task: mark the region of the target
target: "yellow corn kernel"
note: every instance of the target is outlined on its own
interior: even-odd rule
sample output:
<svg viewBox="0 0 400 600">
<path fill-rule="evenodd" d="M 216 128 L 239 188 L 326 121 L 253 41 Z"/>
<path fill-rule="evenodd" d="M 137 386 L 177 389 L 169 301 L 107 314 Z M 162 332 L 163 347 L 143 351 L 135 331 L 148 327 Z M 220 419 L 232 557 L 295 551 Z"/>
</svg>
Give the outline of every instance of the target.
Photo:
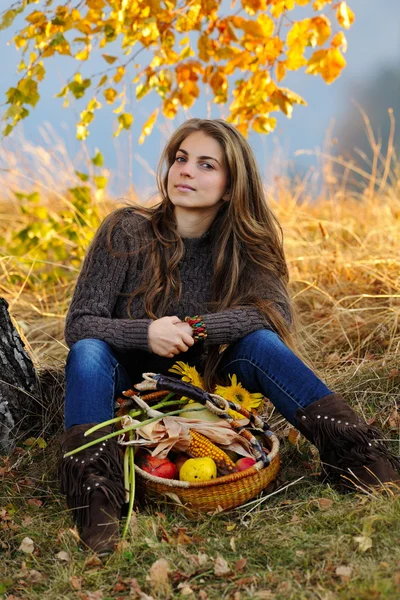
<svg viewBox="0 0 400 600">
<path fill-rule="evenodd" d="M 221 474 L 227 474 L 235 472 L 238 470 L 235 464 L 231 459 L 224 451 L 214 444 L 206 437 L 200 433 L 194 430 L 190 430 L 190 434 L 191 438 L 189 446 L 186 451 L 188 455 L 194 458 L 210 457 L 214 460 L 217 466 L 218 470 Z"/>
</svg>

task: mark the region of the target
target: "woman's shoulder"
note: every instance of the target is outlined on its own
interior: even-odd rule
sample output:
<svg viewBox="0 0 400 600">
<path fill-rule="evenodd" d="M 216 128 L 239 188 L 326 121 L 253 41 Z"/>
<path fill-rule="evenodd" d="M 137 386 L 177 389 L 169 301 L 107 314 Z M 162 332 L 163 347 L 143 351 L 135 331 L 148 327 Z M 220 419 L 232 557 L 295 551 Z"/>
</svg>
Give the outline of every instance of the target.
<svg viewBox="0 0 400 600">
<path fill-rule="evenodd" d="M 151 233 L 150 220 L 150 210 L 141 207 L 131 206 L 126 206 L 114 210 L 104 218 L 100 226 L 99 231 L 102 231 L 109 238 L 116 236 L 130 237 L 139 235 L 147 237 Z"/>
</svg>

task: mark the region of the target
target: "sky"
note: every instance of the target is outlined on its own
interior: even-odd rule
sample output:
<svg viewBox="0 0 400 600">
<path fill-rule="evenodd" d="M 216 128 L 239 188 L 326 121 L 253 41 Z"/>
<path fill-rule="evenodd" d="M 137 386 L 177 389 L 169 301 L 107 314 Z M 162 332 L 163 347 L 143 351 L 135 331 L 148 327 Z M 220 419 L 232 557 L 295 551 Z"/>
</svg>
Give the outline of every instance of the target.
<svg viewBox="0 0 400 600">
<path fill-rule="evenodd" d="M 253 133 L 249 138 L 266 183 L 290 161 L 301 173 L 316 159 L 297 154 L 300 149 L 316 153 L 326 145 L 326 141 L 336 134 L 346 115 L 353 109 L 355 101 L 362 105 L 365 100 L 361 91 L 373 83 L 385 68 L 398 65 L 400 56 L 400 0 L 349 0 L 349 5 L 357 16 L 353 26 L 346 34 L 349 46 L 346 54 L 347 66 L 338 80 L 328 86 L 321 78 L 307 75 L 303 72 L 291 73 L 283 84 L 307 99 L 308 107 L 296 106 L 291 120 L 280 114 L 276 130 L 268 136 Z M 105 165 L 113 172 L 112 192 L 123 195 L 131 182 L 138 193 L 149 196 L 155 189 L 153 174 L 163 146 L 170 133 L 187 117 L 206 117 L 206 98 L 202 97 L 199 103 L 185 114 L 181 114 L 173 121 L 161 117 L 153 132 L 143 145 L 138 144 L 141 127 L 157 104 L 157 97 L 148 97 L 133 106 L 135 121 L 130 134 L 123 133 L 119 138 L 112 138 L 113 127 L 110 108 L 106 107 L 99 112 L 86 143 L 87 153 L 92 156 L 98 147 L 105 157 Z M 43 128 L 55 132 L 65 145 L 78 170 L 85 170 L 86 154 L 80 151 L 81 145 L 75 138 L 75 123 L 81 108 L 73 104 L 67 109 L 62 109 L 62 100 L 54 98 L 73 68 L 72 60 L 57 56 L 50 66 L 49 75 L 41 89 L 42 99 L 14 137 L 16 141 L 22 133 L 26 139 L 35 144 L 43 144 Z M 0 45 L 2 61 L 0 69 L 0 98 L 4 98 L 5 91 L 19 80 L 16 70 L 20 57 L 14 47 L 8 43 L 21 21 L 15 22 L 11 29 L 0 31 Z M 105 66 L 102 58 L 90 63 L 90 71 L 96 72 Z M 226 116 L 227 110 L 215 105 L 211 117 Z M 389 107 L 393 101 L 382 88 L 381 103 Z M 7 138 L 2 144 L 11 143 Z"/>
</svg>

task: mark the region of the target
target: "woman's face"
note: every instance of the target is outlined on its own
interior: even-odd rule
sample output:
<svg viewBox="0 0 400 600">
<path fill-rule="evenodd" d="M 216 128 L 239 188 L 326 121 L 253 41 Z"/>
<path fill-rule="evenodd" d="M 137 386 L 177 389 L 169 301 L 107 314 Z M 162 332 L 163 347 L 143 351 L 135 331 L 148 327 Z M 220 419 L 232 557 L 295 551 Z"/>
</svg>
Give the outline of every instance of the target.
<svg viewBox="0 0 400 600">
<path fill-rule="evenodd" d="M 195 132 L 187 136 L 177 150 L 174 162 L 169 170 L 167 191 L 169 198 L 176 209 L 200 209 L 215 210 L 216 215 L 223 201 L 228 199 L 227 187 L 228 183 L 228 174 L 224 159 L 222 147 L 215 139 L 201 132 Z"/>
</svg>

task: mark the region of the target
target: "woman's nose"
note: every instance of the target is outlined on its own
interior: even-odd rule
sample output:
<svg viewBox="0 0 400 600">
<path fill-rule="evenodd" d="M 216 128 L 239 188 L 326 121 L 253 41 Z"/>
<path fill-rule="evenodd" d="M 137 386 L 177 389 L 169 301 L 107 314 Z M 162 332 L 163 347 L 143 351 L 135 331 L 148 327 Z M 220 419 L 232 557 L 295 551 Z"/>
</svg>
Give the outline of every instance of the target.
<svg viewBox="0 0 400 600">
<path fill-rule="evenodd" d="M 193 177 L 194 173 L 194 165 L 192 165 L 189 161 L 184 163 L 181 166 L 181 170 L 180 172 L 181 176 Z"/>
</svg>

